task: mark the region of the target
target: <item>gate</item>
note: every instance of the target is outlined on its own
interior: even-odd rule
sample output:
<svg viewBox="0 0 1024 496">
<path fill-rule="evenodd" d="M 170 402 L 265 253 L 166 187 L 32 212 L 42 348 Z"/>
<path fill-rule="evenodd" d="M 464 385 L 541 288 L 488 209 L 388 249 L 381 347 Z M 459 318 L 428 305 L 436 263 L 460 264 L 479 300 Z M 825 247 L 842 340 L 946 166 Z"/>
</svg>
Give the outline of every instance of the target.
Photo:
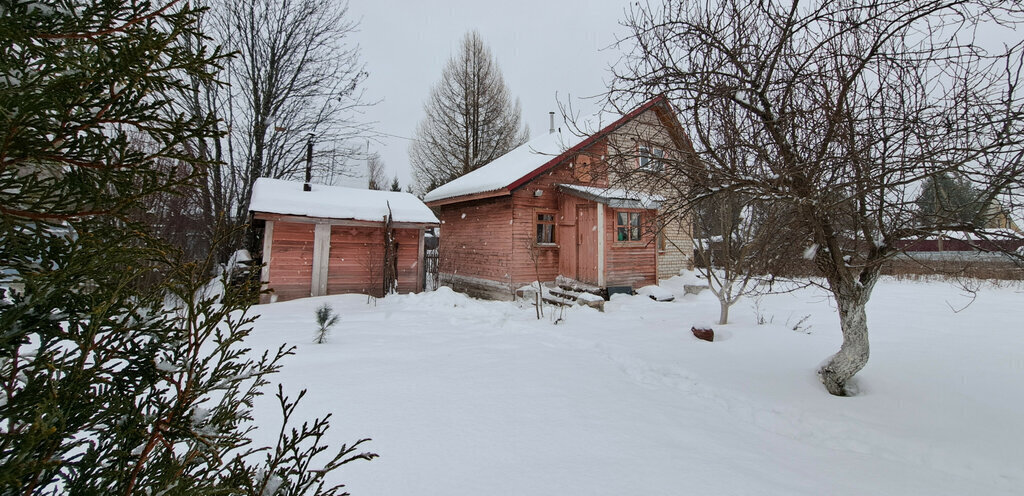
<svg viewBox="0 0 1024 496">
<path fill-rule="evenodd" d="M 439 255 L 438 250 L 427 250 L 424 255 L 424 291 L 431 291 L 436 290 L 439 285 Z"/>
</svg>

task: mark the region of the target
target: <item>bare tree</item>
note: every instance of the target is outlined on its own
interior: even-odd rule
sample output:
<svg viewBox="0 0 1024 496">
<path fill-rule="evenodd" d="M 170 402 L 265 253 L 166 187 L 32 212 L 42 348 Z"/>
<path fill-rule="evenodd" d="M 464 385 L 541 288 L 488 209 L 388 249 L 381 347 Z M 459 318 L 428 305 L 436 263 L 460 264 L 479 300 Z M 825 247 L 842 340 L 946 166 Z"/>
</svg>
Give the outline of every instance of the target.
<svg viewBox="0 0 1024 496">
<path fill-rule="evenodd" d="M 367 183 L 368 189 L 375 190 L 384 190 L 386 187 L 386 180 L 384 172 L 384 165 L 383 161 L 378 153 L 374 152 L 367 157 Z"/>
<path fill-rule="evenodd" d="M 790 229 L 785 209 L 774 203 L 756 199 L 740 193 L 723 193 L 705 196 L 693 209 L 694 249 L 697 260 L 696 269 L 707 279 L 709 290 L 718 298 L 720 305 L 719 324 L 728 324 L 729 310 L 740 298 L 758 294 L 774 281 L 774 274 L 781 272 L 794 252 L 793 244 L 787 233 Z"/>
<path fill-rule="evenodd" d="M 837 304 L 843 340 L 840 350 L 817 371 L 830 394 L 848 395 L 849 380 L 868 362 L 869 350 L 866 306 L 883 264 L 897 253 L 900 240 L 947 230 L 971 231 L 983 237 L 1014 235 L 1006 231 L 987 231 L 968 223 L 922 224 L 914 201 L 924 179 L 943 173 L 956 174 L 975 184 L 987 199 L 996 199 L 1016 209 L 1021 191 L 1024 126 L 1021 84 L 1022 42 L 1014 35 L 1012 44 L 985 43 L 978 30 L 1014 32 L 1024 14 L 1018 4 L 990 1 L 907 2 L 900 0 L 787 2 L 724 1 L 638 4 L 626 15 L 627 53 L 616 69 L 610 100 L 622 107 L 656 94 L 667 94 L 680 108 L 691 129 L 704 170 L 682 162 L 670 165 L 665 177 L 708 185 L 704 197 L 733 192 L 787 207 L 792 242 L 801 243 Z M 754 158 L 731 166 L 726 153 L 735 150 Z M 736 142 L 722 147 L 725 132 L 734 136 Z M 721 118 L 722 105 L 733 111 L 734 118 Z"/>
<path fill-rule="evenodd" d="M 465 35 L 458 53 L 449 60 L 437 85 L 432 89 L 430 97 L 424 106 L 425 116 L 418 126 L 415 140 L 411 145 L 409 153 L 415 179 L 419 188 L 425 192 L 475 170 L 525 142 L 529 136 L 528 128 L 521 127 L 521 112 L 518 100 L 513 101 L 490 51 L 475 30 Z"/>
<path fill-rule="evenodd" d="M 202 18 L 202 32 L 235 56 L 224 63 L 217 82 L 193 80 L 191 85 L 167 89 L 178 113 L 216 120 L 223 137 L 207 139 L 188 144 L 188 153 L 212 164 L 206 176 L 206 186 L 190 200 L 196 221 L 202 223 L 203 235 L 212 239 L 227 233 L 243 233 L 239 228 L 245 221 L 253 184 L 258 177 L 290 178 L 303 176 L 305 165 L 305 147 L 310 138 L 316 142 L 312 174 L 321 181 L 331 183 L 338 175 L 347 175 L 353 159 L 363 157 L 355 140 L 371 133 L 369 125 L 359 117 L 366 104 L 361 87 L 368 75 L 356 45 L 349 41 L 358 24 L 350 19 L 347 2 L 340 0 L 258 0 L 238 2 L 207 0 L 208 11 Z M 185 44 L 202 42 L 198 39 L 185 39 Z M 238 242 L 224 244 L 238 247 Z"/>
<path fill-rule="evenodd" d="M 235 216 L 242 219 L 247 211 L 252 185 L 258 177 L 288 178 L 300 174 L 304 167 L 304 147 L 310 134 L 316 136 L 320 175 L 330 175 L 349 158 L 357 156 L 359 152 L 352 140 L 368 133 L 367 125 L 356 118 L 364 104 L 360 85 L 368 75 L 359 57 L 358 47 L 347 43 L 357 24 L 348 18 L 348 4 L 334 0 L 255 0 L 246 2 L 224 2 L 221 22 L 225 46 L 239 53 L 226 71 L 231 93 L 229 120 L 232 124 L 231 163 L 241 173 Z"/>
</svg>

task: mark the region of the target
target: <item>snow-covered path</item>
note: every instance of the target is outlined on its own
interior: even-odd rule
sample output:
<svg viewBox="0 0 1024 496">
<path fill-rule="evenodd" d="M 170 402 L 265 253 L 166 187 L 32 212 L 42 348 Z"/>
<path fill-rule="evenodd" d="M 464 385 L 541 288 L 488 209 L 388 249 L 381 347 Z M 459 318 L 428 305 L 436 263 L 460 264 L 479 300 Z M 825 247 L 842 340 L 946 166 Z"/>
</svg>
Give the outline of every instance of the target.
<svg viewBox="0 0 1024 496">
<path fill-rule="evenodd" d="M 258 350 L 286 341 L 300 346 L 275 380 L 284 383 L 288 392 L 310 389 L 301 412 L 308 416 L 333 412 L 332 440 L 336 443 L 371 437 L 368 447 L 382 457 L 347 466 L 337 474 L 355 496 L 414 494 L 438 495 L 809 494 L 1018 494 L 1024 483 L 1024 294 L 1020 287 L 984 288 L 972 305 L 957 314 L 952 310 L 968 302 L 953 285 L 882 280 L 868 308 L 873 358 L 859 376 L 860 396 L 845 399 L 828 396 L 813 374 L 817 364 L 839 348 L 838 318 L 823 293 L 810 289 L 762 298 L 756 310 L 748 300 L 734 306 L 732 325 L 714 326 L 720 340 L 710 344 L 694 338 L 688 329 L 717 319 L 717 301 L 707 292 L 662 304 L 641 296 L 617 296 L 602 314 L 586 307 L 567 310 L 561 324 L 535 320 L 532 308 L 470 299 L 445 289 L 429 294 L 392 296 L 368 305 L 365 296 L 348 295 L 314 298 L 257 307 L 262 315 L 248 344 Z M 327 344 L 311 345 L 314 309 L 326 301 L 343 316 Z M 267 397 L 257 411 L 271 429 L 276 419 Z M 806 314 L 809 333 L 790 329 Z M 666 283 L 681 295 L 681 281 Z"/>
</svg>

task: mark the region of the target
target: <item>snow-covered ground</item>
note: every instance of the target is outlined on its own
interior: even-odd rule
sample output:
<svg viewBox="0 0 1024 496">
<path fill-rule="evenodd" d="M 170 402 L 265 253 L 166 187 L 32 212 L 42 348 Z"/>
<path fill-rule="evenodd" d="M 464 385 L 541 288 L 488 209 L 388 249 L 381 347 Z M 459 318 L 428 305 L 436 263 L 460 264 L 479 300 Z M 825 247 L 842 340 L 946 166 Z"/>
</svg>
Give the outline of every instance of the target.
<svg viewBox="0 0 1024 496">
<path fill-rule="evenodd" d="M 821 290 L 807 289 L 740 302 L 732 309 L 733 324 L 715 327 L 716 343 L 694 339 L 690 327 L 716 322 L 718 306 L 713 294 L 683 295 L 681 278 L 662 283 L 679 295 L 673 302 L 656 302 L 645 296 L 615 296 L 603 313 L 584 307 L 566 310 L 560 323 L 535 319 L 533 308 L 471 299 L 444 288 L 428 294 L 392 296 L 369 305 L 365 296 L 349 295 L 312 298 L 256 307 L 262 315 L 248 344 L 258 350 L 287 341 L 300 347 L 276 379 L 291 393 L 310 389 L 300 413 L 308 417 L 333 412 L 332 443 L 372 437 L 366 448 L 381 455 L 379 459 L 344 466 L 336 475 L 353 495 L 855 495 L 1020 494 L 1024 485 L 1024 288 L 984 286 L 971 306 L 958 287 L 942 282 L 879 282 L 868 308 L 873 356 L 858 378 L 859 396 L 842 398 L 828 396 L 814 374 L 817 365 L 838 349 L 841 339 L 834 307 Z M 312 344 L 314 309 L 326 301 L 343 316 L 326 344 Z M 258 407 L 258 418 L 274 431 L 276 418 L 269 395 Z"/>
</svg>

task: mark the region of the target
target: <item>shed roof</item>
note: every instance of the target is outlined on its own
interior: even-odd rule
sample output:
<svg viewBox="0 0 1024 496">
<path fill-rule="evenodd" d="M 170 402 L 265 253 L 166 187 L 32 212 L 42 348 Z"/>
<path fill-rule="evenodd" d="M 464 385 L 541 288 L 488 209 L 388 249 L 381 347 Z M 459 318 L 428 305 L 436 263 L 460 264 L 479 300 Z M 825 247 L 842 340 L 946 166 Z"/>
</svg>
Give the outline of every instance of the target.
<svg viewBox="0 0 1024 496">
<path fill-rule="evenodd" d="M 638 192 L 615 188 L 605 188 L 572 184 L 557 184 L 557 187 L 566 193 L 589 200 L 609 205 L 610 207 L 619 208 L 657 209 L 666 198 L 660 195 Z"/>
<path fill-rule="evenodd" d="M 439 224 L 438 219 L 426 205 L 412 194 L 401 192 L 381 191 L 315 184 L 311 184 L 312 191 L 303 191 L 303 182 L 266 178 L 258 178 L 254 185 L 249 210 L 255 212 L 337 219 L 347 219 L 367 221 L 381 221 L 388 212 L 389 204 L 394 222 Z"/>
<path fill-rule="evenodd" d="M 429 203 L 449 203 L 452 198 L 461 201 L 461 197 L 470 197 L 474 195 L 496 196 L 506 194 L 560 163 L 566 158 L 590 145 L 642 113 L 660 104 L 668 108 L 668 100 L 663 96 L 658 96 L 638 107 L 590 136 L 575 136 L 570 133 L 551 133 L 533 139 L 489 163 L 469 173 L 426 193 L 423 200 Z"/>
</svg>

